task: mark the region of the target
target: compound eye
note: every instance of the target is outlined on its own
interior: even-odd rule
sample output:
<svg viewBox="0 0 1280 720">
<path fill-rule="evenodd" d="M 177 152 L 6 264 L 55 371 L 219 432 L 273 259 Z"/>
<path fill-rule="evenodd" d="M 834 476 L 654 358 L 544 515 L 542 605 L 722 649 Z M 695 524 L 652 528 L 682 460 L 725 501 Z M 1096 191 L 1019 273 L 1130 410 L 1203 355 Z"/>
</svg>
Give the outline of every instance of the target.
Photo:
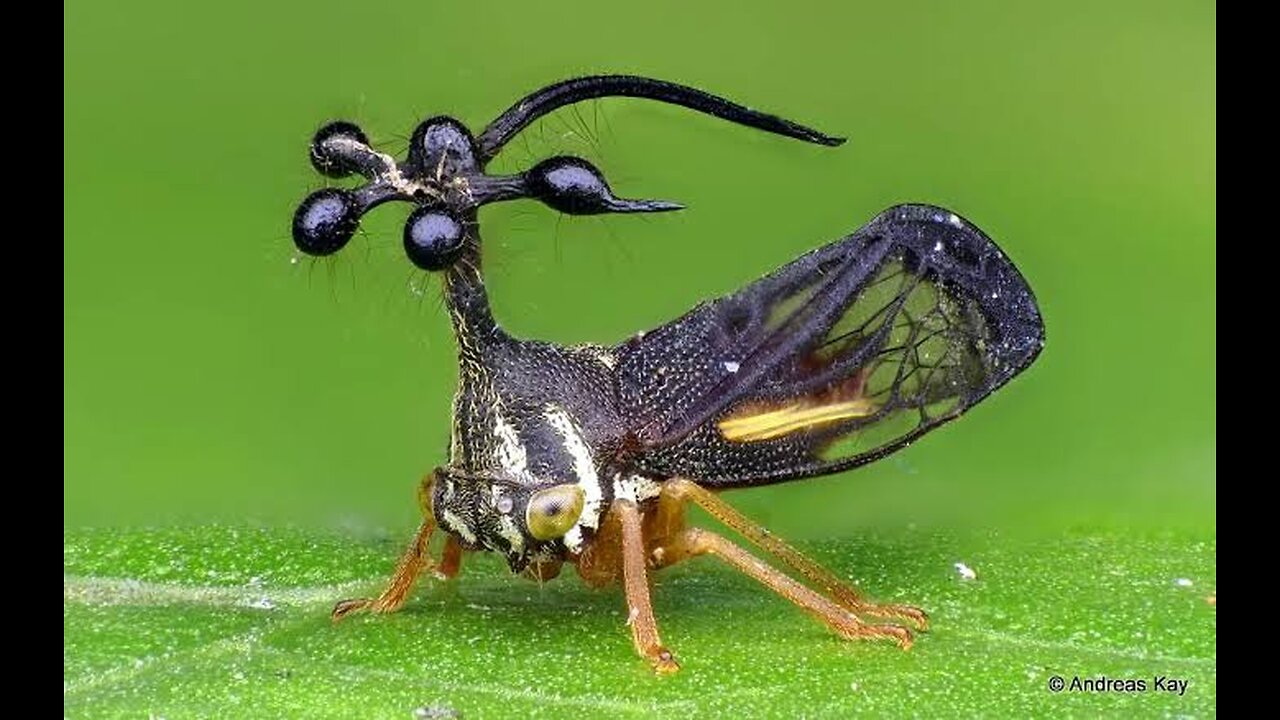
<svg viewBox="0 0 1280 720">
<path fill-rule="evenodd" d="M 344 189 L 328 188 L 316 192 L 306 198 L 299 206 L 293 217 L 292 232 L 296 246 L 304 253 L 315 256 L 325 256 L 337 252 L 351 239 L 358 225 L 359 209 L 352 193 Z"/>
<path fill-rule="evenodd" d="M 404 232 L 404 245 L 406 253 L 413 264 L 424 270 L 439 271 L 449 267 L 461 252 L 464 240 L 464 229 L 462 223 L 450 215 L 423 206 L 415 210 L 407 220 Z"/>
<path fill-rule="evenodd" d="M 531 535 L 538 540 L 548 541 L 563 537 L 574 525 L 580 517 L 585 505 L 585 494 L 582 488 L 575 484 L 563 484 L 537 491 L 530 498 L 526 511 L 526 524 Z"/>
<path fill-rule="evenodd" d="M 359 167 L 353 160 L 356 155 L 355 150 L 367 150 L 369 142 L 367 137 L 357 125 L 346 121 L 334 121 L 317 130 L 310 147 L 310 159 L 313 166 L 320 173 L 332 178 L 346 177 L 359 171 Z"/>
</svg>

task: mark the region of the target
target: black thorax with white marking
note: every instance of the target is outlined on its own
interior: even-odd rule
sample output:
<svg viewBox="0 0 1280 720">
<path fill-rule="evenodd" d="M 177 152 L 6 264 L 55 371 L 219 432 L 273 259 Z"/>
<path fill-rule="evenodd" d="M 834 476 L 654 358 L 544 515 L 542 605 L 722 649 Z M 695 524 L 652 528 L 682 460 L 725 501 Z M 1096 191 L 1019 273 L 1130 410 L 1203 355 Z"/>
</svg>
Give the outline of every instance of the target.
<svg viewBox="0 0 1280 720">
<path fill-rule="evenodd" d="M 625 426 L 619 417 L 610 350 L 595 346 L 567 347 L 513 338 L 496 325 L 489 316 L 483 288 L 471 285 L 479 260 L 456 264 L 448 273 L 449 303 L 456 333 L 469 339 L 459 342 L 459 383 L 454 405 L 449 467 L 438 471 L 433 506 L 441 526 L 459 536 L 467 546 L 505 553 L 514 571 L 523 569 L 532 558 L 563 558 L 567 552 L 578 552 L 591 539 L 613 494 L 609 478 L 623 469 L 616 465 L 617 452 L 624 444 Z M 572 483 L 581 489 L 584 507 L 576 523 L 559 539 L 537 540 L 528 527 L 528 502 L 534 493 Z"/>
</svg>

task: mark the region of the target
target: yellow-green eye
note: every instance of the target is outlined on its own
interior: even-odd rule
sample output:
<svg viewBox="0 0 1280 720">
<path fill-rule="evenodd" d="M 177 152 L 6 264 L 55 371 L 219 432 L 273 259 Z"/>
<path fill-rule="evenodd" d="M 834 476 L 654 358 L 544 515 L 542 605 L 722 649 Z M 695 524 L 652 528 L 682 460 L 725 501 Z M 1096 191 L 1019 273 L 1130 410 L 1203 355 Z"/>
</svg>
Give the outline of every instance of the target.
<svg viewBox="0 0 1280 720">
<path fill-rule="evenodd" d="M 526 524 L 531 535 L 538 540 L 551 540 L 562 537 L 570 530 L 580 517 L 584 507 L 585 495 L 581 487 L 575 484 L 564 484 L 541 490 L 533 494 L 529 501 L 526 512 Z"/>
</svg>

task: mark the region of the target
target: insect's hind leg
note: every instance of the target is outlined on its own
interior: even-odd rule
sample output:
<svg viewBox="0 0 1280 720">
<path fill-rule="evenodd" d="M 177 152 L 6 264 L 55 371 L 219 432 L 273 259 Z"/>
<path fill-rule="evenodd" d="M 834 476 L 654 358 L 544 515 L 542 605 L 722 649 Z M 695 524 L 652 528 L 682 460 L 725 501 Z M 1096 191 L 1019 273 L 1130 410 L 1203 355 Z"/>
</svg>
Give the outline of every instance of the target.
<svg viewBox="0 0 1280 720">
<path fill-rule="evenodd" d="M 689 557 L 707 554 L 713 555 L 758 581 L 825 624 L 844 639 L 890 639 L 906 650 L 914 642 L 909 629 L 896 625 L 873 625 L 865 623 L 847 609 L 763 562 L 745 550 L 717 534 L 698 528 L 687 528 L 668 538 L 666 542 L 658 547 L 664 564 L 672 564 Z"/>
<path fill-rule="evenodd" d="M 928 627 L 928 618 L 925 612 L 912 606 L 893 604 L 877 604 L 866 601 L 858 591 L 769 531 L 750 520 L 705 488 L 684 478 L 673 478 L 663 483 L 657 512 L 653 518 L 653 536 L 671 534 L 683 527 L 684 503 L 692 501 L 721 523 L 743 536 L 758 547 L 774 556 L 828 594 L 840 606 L 859 615 L 906 620 L 922 631 Z M 667 564 L 663 558 L 659 564 Z"/>
<path fill-rule="evenodd" d="M 419 485 L 418 498 L 424 517 L 409 546 L 402 555 L 392 576 L 383 592 L 375 598 L 348 599 L 337 603 L 330 614 L 334 623 L 354 612 L 365 610 L 377 613 L 387 613 L 394 612 L 403 606 L 411 589 L 423 571 L 430 568 L 439 577 L 445 579 L 455 576 L 460 569 L 462 548 L 451 534 L 444 549 L 441 562 L 438 566 L 433 564 L 429 555 L 429 543 L 436 527 L 430 501 L 434 475 L 427 475 Z"/>
</svg>

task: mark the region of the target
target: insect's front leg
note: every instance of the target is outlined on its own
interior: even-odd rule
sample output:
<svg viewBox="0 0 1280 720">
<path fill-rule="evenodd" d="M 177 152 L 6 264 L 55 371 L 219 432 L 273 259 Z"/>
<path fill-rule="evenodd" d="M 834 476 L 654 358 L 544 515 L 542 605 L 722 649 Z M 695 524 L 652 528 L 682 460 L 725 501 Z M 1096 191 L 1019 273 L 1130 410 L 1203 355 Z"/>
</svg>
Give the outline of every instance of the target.
<svg viewBox="0 0 1280 720">
<path fill-rule="evenodd" d="M 342 600 L 336 604 L 331 613 L 332 620 L 336 622 L 354 612 L 365 610 L 377 613 L 387 613 L 396 611 L 404 604 L 412 587 L 424 570 L 433 569 L 435 575 L 443 580 L 453 577 L 460 571 L 462 549 L 456 538 L 450 534 L 444 548 L 441 561 L 438 565 L 433 564 L 429 554 L 429 544 L 436 527 L 430 501 L 434 474 L 428 474 L 421 482 L 418 491 L 418 501 L 424 517 L 412 541 L 400 559 L 388 585 L 378 597 Z"/>
<path fill-rule="evenodd" d="M 628 621 L 633 633 L 633 640 L 638 652 L 652 663 L 655 670 L 660 673 L 672 673 L 680 668 L 670 651 L 662 645 L 653 613 L 649 587 L 647 555 L 640 511 L 636 504 L 629 500 L 614 500 L 610 512 L 617 514 L 621 528 L 621 543 L 623 567 L 623 582 L 629 610 Z"/>
<path fill-rule="evenodd" d="M 677 671 L 679 666 L 672 653 L 662 644 L 652 606 L 647 562 L 646 527 L 639 507 L 632 500 L 614 499 L 604 517 L 600 529 L 590 545 L 576 560 L 576 567 L 582 579 L 590 585 L 598 587 L 620 581 L 623 586 L 628 608 L 627 624 L 632 630 L 633 640 L 637 653 L 649 661 L 657 672 L 667 674 Z"/>
<path fill-rule="evenodd" d="M 683 546 L 691 539 L 683 535 L 685 504 L 692 501 L 717 520 L 780 560 L 823 591 L 840 606 L 859 615 L 907 620 L 920 629 L 927 629 L 928 617 L 922 610 L 911 606 L 891 604 L 876 604 L 865 600 L 857 590 L 771 532 L 747 518 L 706 488 L 684 478 L 673 478 L 663 484 L 656 511 L 648 521 L 651 538 L 656 541 L 652 561 L 657 568 L 679 561 L 672 554 L 671 544 L 687 554 L 692 548 Z M 716 543 L 703 539 L 693 545 L 703 552 L 712 552 L 709 548 Z"/>
</svg>

